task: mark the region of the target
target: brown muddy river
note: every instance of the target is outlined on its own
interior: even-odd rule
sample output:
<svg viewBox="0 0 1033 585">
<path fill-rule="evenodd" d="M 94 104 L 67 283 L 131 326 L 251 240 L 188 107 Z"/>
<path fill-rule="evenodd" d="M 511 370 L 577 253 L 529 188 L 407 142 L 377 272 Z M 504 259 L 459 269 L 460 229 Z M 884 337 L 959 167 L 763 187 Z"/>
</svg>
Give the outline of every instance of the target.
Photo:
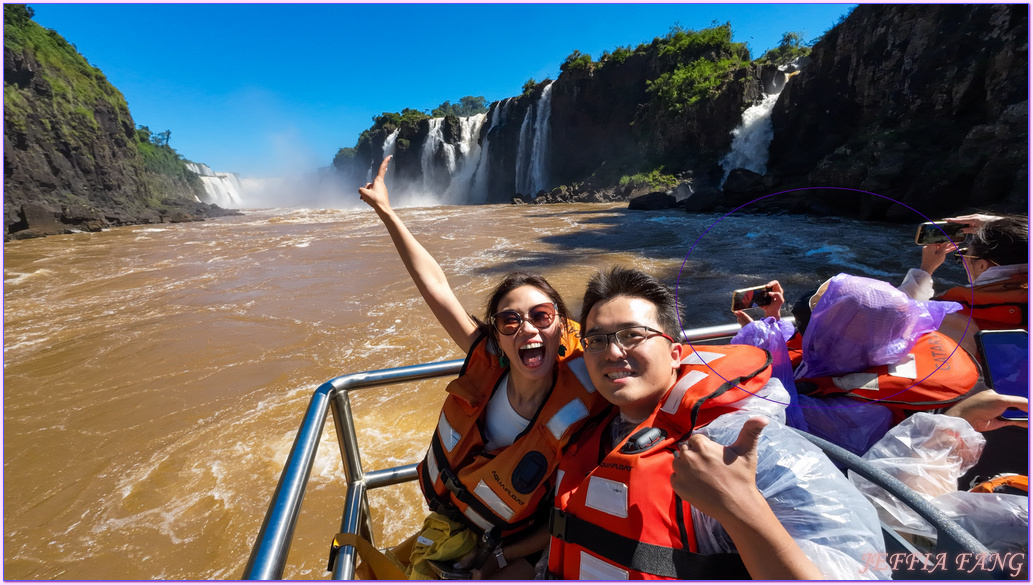
<svg viewBox="0 0 1033 585">
<path fill-rule="evenodd" d="M 8 579 L 239 579 L 308 400 L 319 383 L 343 374 L 462 357 L 419 298 L 376 215 L 370 210 L 272 210 L 200 223 L 132 227 L 4 244 L 4 576 Z M 637 266 L 678 287 L 679 297 L 692 316 L 686 327 L 730 322 L 730 291 L 780 277 L 791 299 L 841 270 L 896 282 L 920 258 L 911 227 L 792 217 L 733 217 L 710 229 L 720 215 L 628 211 L 625 204 L 592 205 L 439 207 L 401 210 L 400 215 L 441 264 L 466 309 L 480 316 L 487 292 L 502 275 L 516 268 L 543 273 L 578 312 L 585 282 L 594 271 L 618 263 Z M 443 396 L 444 378 L 418 384 L 356 391 L 351 396 L 366 470 L 416 462 L 423 454 Z M 346 484 L 331 419 L 327 423 L 284 577 L 290 579 L 325 579 L 330 539 L 339 526 Z M 370 493 L 378 544 L 391 544 L 412 532 L 425 511 L 415 484 Z M 686 272 L 678 274 L 690 249 Z"/>
</svg>

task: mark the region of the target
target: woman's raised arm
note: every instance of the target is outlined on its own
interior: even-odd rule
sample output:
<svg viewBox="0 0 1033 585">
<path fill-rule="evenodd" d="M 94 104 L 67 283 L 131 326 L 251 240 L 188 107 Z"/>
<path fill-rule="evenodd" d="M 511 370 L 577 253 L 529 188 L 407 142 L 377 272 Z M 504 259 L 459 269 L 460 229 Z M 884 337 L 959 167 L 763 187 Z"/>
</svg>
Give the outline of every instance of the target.
<svg viewBox="0 0 1033 585">
<path fill-rule="evenodd" d="M 468 353 L 477 335 L 477 325 L 465 310 L 452 290 L 439 264 L 415 238 L 390 206 L 387 190 L 384 179 L 391 157 L 387 156 L 383 161 L 373 182 L 359 189 L 360 198 L 375 210 L 387 228 L 396 249 L 417 288 L 439 322 L 457 345 Z"/>
</svg>

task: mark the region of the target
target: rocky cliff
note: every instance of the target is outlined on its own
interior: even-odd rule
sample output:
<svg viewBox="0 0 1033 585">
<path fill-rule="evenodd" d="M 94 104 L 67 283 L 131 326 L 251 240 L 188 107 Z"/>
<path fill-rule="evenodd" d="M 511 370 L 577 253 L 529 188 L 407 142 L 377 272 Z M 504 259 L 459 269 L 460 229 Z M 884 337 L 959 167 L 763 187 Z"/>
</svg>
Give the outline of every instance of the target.
<svg viewBox="0 0 1033 585">
<path fill-rule="evenodd" d="M 1028 7 L 1024 5 L 861 5 L 813 46 L 810 64 L 787 84 L 772 113 L 774 136 L 770 146 L 769 170 L 781 189 L 828 186 L 848 187 L 878 193 L 938 218 L 977 207 L 1023 212 L 1028 208 Z M 857 216 L 915 219 L 912 211 L 885 199 L 828 198 L 815 205 L 799 199 L 797 209 L 822 208 Z"/>
<path fill-rule="evenodd" d="M 787 209 L 800 212 L 915 221 L 913 208 L 940 217 L 976 208 L 1023 212 L 1028 204 L 1028 25 L 1025 5 L 861 5 L 817 42 L 800 70 L 789 79 L 769 64 L 751 61 L 743 46 L 730 42 L 730 28 L 718 27 L 689 35 L 678 32 L 632 49 L 618 49 L 596 60 L 574 53 L 555 82 L 543 82 L 524 94 L 494 103 L 472 143 L 464 145 L 456 133 L 452 143 L 428 143 L 430 120 L 377 129 L 360 142 L 353 162 L 360 182 L 388 150 L 395 153 L 395 180 L 442 192 L 460 179 L 469 182 L 467 202 L 543 202 L 627 200 L 656 190 L 648 206 L 681 203 L 690 211 L 725 210 L 778 191 L 799 190 L 755 206 L 756 210 Z M 720 161 L 728 152 L 743 111 L 764 95 L 782 90 L 771 116 L 773 131 L 766 174 L 733 169 L 724 185 Z M 520 155 L 532 141 L 546 150 L 548 185 L 542 193 L 521 189 L 518 176 L 525 165 Z M 530 136 L 527 123 L 540 114 L 545 89 L 550 83 L 548 136 Z M 462 147 L 471 154 L 467 174 L 442 170 L 447 158 L 460 171 L 465 161 L 443 156 L 445 147 L 457 153 Z M 872 192 L 884 197 L 852 196 L 845 191 L 814 191 L 818 186 Z M 663 181 L 628 181 L 629 177 L 663 177 Z"/>
<path fill-rule="evenodd" d="M 151 152 L 153 160 L 172 166 L 158 171 L 150 169 L 140 148 L 138 133 L 123 95 L 55 31 L 44 29 L 31 20 L 32 10 L 22 5 L 4 5 L 4 239 L 41 236 L 72 231 L 94 231 L 113 225 L 189 221 L 222 214 L 226 211 L 198 201 L 204 190 L 196 176 L 182 171 L 174 164 L 177 158 L 173 152 Z"/>
</svg>

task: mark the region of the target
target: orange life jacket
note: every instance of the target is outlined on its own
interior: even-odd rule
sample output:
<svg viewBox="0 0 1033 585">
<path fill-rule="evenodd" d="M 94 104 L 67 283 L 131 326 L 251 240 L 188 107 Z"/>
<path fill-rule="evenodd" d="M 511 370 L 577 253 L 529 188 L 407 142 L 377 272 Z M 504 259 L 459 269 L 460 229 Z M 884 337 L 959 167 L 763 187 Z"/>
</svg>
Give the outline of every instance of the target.
<svg viewBox="0 0 1033 585">
<path fill-rule="evenodd" d="M 982 329 L 1028 329 L 1028 272 L 1014 275 L 1006 280 L 973 287 L 954 287 L 941 295 L 935 300 L 959 302 L 963 307 L 961 314 L 972 315 L 972 320 Z"/>
<path fill-rule="evenodd" d="M 562 345 L 572 349 L 558 362 L 554 386 L 528 426 L 511 445 L 485 452 L 485 411 L 490 398 L 509 371 L 488 346 L 488 337 L 480 337 L 467 356 L 458 378 L 448 383 L 448 391 L 428 453 L 418 467 L 420 485 L 431 509 L 463 523 L 479 534 L 490 531 L 497 536 L 508 536 L 527 529 L 545 517 L 535 514 L 547 506 L 552 488 L 550 481 L 564 447 L 582 423 L 609 406 L 608 402 L 595 391 L 587 372 L 576 337 L 576 328 L 569 328 Z"/>
<path fill-rule="evenodd" d="M 630 434 L 625 444 L 608 451 L 610 423 L 617 414 L 611 414 L 604 422 L 585 432 L 585 436 L 570 447 L 561 461 L 556 500 L 550 519 L 551 545 L 548 571 L 556 578 L 573 580 L 750 578 L 737 554 L 699 555 L 690 506 L 675 494 L 670 481 L 675 444 L 722 414 L 737 410 L 729 405 L 758 391 L 771 377 L 771 357 L 766 351 L 747 345 L 719 346 L 696 346 L 698 354 L 688 345 L 682 347 L 682 363 L 676 383 L 667 391 L 651 415 Z"/>
<path fill-rule="evenodd" d="M 788 353 L 790 357 L 791 364 L 794 369 L 802 363 L 803 353 L 803 334 L 798 330 L 796 330 L 791 338 L 786 343 Z"/>
<path fill-rule="evenodd" d="M 972 487 L 969 491 L 979 493 L 1001 493 L 1028 496 L 1028 476 L 1013 474 L 1001 474 L 1001 475 Z"/>
<path fill-rule="evenodd" d="M 903 420 L 910 412 L 936 409 L 954 404 L 975 385 L 980 376 L 976 364 L 955 341 L 936 331 L 921 335 L 908 355 L 897 364 L 873 367 L 861 372 L 842 375 L 796 380 L 798 392 L 817 397 L 844 395 L 858 400 L 883 404 L 893 412 L 895 424 Z"/>
</svg>

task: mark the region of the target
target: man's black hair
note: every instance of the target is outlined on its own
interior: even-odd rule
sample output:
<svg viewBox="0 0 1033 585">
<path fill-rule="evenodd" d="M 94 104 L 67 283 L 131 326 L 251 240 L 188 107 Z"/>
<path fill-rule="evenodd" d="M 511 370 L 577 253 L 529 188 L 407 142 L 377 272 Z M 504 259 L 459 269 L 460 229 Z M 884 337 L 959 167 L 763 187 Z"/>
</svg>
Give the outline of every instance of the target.
<svg viewBox="0 0 1033 585">
<path fill-rule="evenodd" d="M 580 321 L 582 331 L 587 331 L 586 319 L 592 308 L 599 303 L 617 297 L 641 298 L 655 305 L 657 322 L 663 331 L 676 340 L 681 339 L 679 312 L 673 292 L 665 285 L 655 278 L 638 270 L 619 266 L 615 266 L 607 272 L 598 272 L 589 281 L 583 300 Z"/>
</svg>

